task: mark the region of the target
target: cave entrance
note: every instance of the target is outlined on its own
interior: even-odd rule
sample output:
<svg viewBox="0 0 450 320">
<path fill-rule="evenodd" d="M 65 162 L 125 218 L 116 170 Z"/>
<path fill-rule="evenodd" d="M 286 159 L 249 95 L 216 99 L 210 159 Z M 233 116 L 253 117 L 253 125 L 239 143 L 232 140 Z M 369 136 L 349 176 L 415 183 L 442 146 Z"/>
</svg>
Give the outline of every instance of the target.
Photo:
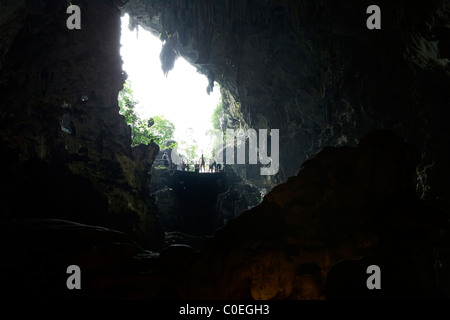
<svg viewBox="0 0 450 320">
<path fill-rule="evenodd" d="M 221 98 L 218 84 L 213 92 L 206 93 L 209 84 L 206 76 L 197 72 L 195 68 L 180 56 L 176 61 L 174 68 L 165 76 L 161 66 L 160 54 L 162 46 L 162 40 L 137 25 L 133 31 L 129 27 L 129 17 L 127 13 L 122 16 L 121 53 L 123 64 L 123 69 L 128 75 L 126 86 L 135 104 L 133 112 L 141 121 L 134 126 L 151 125 L 150 133 L 155 137 L 154 141 L 159 145 L 162 151 L 175 141 L 178 145 L 177 149 L 194 169 L 194 163 L 200 161 L 202 152 L 208 159 L 213 148 L 212 133 L 213 126 L 211 118 L 215 108 L 219 105 Z M 134 138 L 133 144 L 148 143 L 144 136 L 146 128 Z M 161 155 L 156 159 L 161 160 Z"/>
<path fill-rule="evenodd" d="M 166 232 L 166 244 L 187 244 L 197 248 L 211 234 L 224 223 L 224 218 L 217 214 L 217 204 L 221 194 L 226 192 L 231 182 L 224 172 L 209 172 L 209 165 L 213 158 L 213 150 L 218 136 L 213 124 L 213 114 L 221 105 L 220 89 L 217 84 L 212 92 L 208 78 L 181 57 L 177 58 L 174 68 L 167 74 L 162 71 L 160 55 L 163 43 L 160 39 L 141 27 L 129 28 L 129 16 L 125 13 L 121 19 L 121 53 L 124 71 L 128 77 L 123 90 L 119 95 L 119 104 L 121 108 L 121 114 L 127 118 L 132 114 L 136 119 L 127 122 L 132 128 L 132 145 L 149 142 L 139 130 L 144 126 L 144 130 L 155 129 L 149 133 L 160 147 L 160 152 L 156 157 L 151 172 L 151 181 L 150 190 L 160 222 Z M 183 162 L 174 163 L 173 150 L 175 141 L 178 157 L 188 166 L 182 167 Z M 164 152 L 168 152 L 173 161 L 169 167 L 164 165 Z M 201 174 L 202 157 L 205 162 L 205 174 Z M 196 173 L 196 163 L 200 171 Z"/>
</svg>

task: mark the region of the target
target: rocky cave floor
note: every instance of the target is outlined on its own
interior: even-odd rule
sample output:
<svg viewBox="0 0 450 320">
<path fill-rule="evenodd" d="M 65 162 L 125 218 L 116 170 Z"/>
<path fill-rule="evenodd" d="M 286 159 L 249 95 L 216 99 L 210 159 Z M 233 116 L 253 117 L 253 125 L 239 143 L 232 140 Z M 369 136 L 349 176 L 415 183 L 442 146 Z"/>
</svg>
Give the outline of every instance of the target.
<svg viewBox="0 0 450 320">
<path fill-rule="evenodd" d="M 160 252 L 146 250 L 125 233 L 101 227 L 54 219 L 28 219 L 2 220 L 1 225 L 2 262 L 1 269 L 3 290 L 7 290 L 9 297 L 23 298 L 74 299 L 296 299 L 361 299 L 448 298 L 450 280 L 448 241 L 447 214 L 429 207 L 416 197 L 411 177 L 415 159 L 413 150 L 397 136 L 387 132 L 376 132 L 364 138 L 357 147 L 328 147 L 303 164 L 299 173 L 267 194 L 262 203 L 231 220 L 206 241 L 200 250 L 183 244 L 171 245 Z M 367 267 L 372 264 L 381 266 L 383 289 L 370 291 L 366 288 Z M 82 290 L 68 290 L 66 286 L 67 275 L 66 270 L 69 265 L 78 265 L 82 272 Z M 187 235 L 173 232 L 165 234 L 168 241 L 178 241 Z"/>
</svg>

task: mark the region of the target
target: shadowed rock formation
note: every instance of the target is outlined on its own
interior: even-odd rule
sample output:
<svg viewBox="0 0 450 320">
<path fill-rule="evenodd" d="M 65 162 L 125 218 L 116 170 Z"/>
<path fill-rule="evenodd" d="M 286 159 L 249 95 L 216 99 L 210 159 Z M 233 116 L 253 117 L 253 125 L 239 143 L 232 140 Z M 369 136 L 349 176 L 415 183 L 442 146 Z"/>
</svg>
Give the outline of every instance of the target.
<svg viewBox="0 0 450 320">
<path fill-rule="evenodd" d="M 434 280 L 433 249 L 447 241 L 442 233 L 447 232 L 446 215 L 424 205 L 414 193 L 414 167 L 418 158 L 413 149 L 391 132 L 374 132 L 363 139 L 356 148 L 344 147 L 328 147 L 303 164 L 299 174 L 273 189 L 258 206 L 242 214 L 216 233 L 192 264 L 186 279 L 189 284 L 186 288 L 193 287 L 192 279 L 198 279 L 205 286 L 204 290 L 186 291 L 186 298 L 199 298 L 212 297 L 220 299 L 318 299 L 328 297 L 335 298 L 434 298 L 444 296 Z M 369 291 L 366 286 L 366 268 L 372 264 L 380 265 L 383 273 L 383 291 Z M 354 268 L 336 265 L 339 261 L 359 259 Z"/>
<path fill-rule="evenodd" d="M 382 11 L 382 30 L 367 30 L 366 25 L 368 1 L 321 0 L 115 1 L 111 0 L 77 1 L 82 17 L 80 31 L 66 28 L 66 1 L 7 1 L 0 3 L 0 155 L 0 213 L 3 289 L 17 299 L 24 291 L 27 298 L 238 299 L 449 298 L 449 224 L 450 192 L 449 165 L 449 36 L 450 6 L 448 1 L 377 1 Z M 162 54 L 163 72 L 170 72 L 174 59 L 182 56 L 209 78 L 208 91 L 214 81 L 220 83 L 228 128 L 280 129 L 280 169 L 277 175 L 264 177 L 254 173 L 252 167 L 235 169 L 236 174 L 269 191 L 260 204 L 228 222 L 198 251 L 186 245 L 164 247 L 164 234 L 150 196 L 150 168 L 159 150 L 154 143 L 131 148 L 131 131 L 120 114 L 116 98 L 125 80 L 120 53 L 120 14 L 131 14 L 131 27 L 139 25 L 166 41 Z M 66 267 L 77 263 L 83 272 L 83 291 L 66 291 Z M 383 291 L 366 290 L 367 265 L 380 265 Z M 236 193 L 223 198 L 229 205 Z"/>
<path fill-rule="evenodd" d="M 450 135 L 446 123 L 450 115 L 446 104 L 450 99 L 447 88 L 449 83 L 449 7 L 447 1 L 419 1 L 409 4 L 398 1 L 380 1 L 376 3 L 381 9 L 382 30 L 368 30 L 366 26 L 366 10 L 372 1 L 257 0 L 136 1 L 130 0 L 122 9 L 130 14 L 134 25 L 138 24 L 169 43 L 177 53 L 221 85 L 228 126 L 233 128 L 280 129 L 280 170 L 276 176 L 262 177 L 249 166 L 245 174 L 238 165 L 238 173 L 255 181 L 259 187 L 271 187 L 298 173 L 299 165 L 327 145 L 355 145 L 363 135 L 372 130 L 392 129 L 418 148 L 420 158 L 416 183 L 419 195 L 438 206 L 449 208 L 450 181 L 439 177 L 449 176 L 447 164 L 450 160 L 449 148 L 444 148 Z"/>
<path fill-rule="evenodd" d="M 126 77 L 121 68 L 120 45 L 120 9 L 110 1 L 81 1 L 77 3 L 82 9 L 82 29 L 69 31 L 66 26 L 66 2 L 51 2 L 7 1 L 2 7 L 0 21 L 0 34 L 3 48 L 0 69 L 1 110 L 0 115 L 0 147 L 4 164 L 0 173 L 2 182 L 0 188 L 1 197 L 0 216 L 11 218 L 61 218 L 86 223 L 103 225 L 130 233 L 143 244 L 154 249 L 162 248 L 163 233 L 156 218 L 150 210 L 148 200 L 149 169 L 158 151 L 158 146 L 154 144 L 132 148 L 130 131 L 119 111 L 117 97 Z M 64 118 L 69 125 L 63 123 Z"/>
</svg>

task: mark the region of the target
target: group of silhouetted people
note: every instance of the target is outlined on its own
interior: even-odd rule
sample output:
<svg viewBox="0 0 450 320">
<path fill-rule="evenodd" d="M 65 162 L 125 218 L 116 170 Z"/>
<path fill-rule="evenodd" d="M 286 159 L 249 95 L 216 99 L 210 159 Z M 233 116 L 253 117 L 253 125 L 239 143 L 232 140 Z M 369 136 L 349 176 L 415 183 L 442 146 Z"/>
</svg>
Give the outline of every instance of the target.
<svg viewBox="0 0 450 320">
<path fill-rule="evenodd" d="M 202 173 L 208 172 L 211 173 L 217 172 L 221 172 L 224 170 L 224 166 L 222 164 L 218 164 L 215 159 L 209 164 L 208 171 L 206 169 L 206 163 L 203 153 L 201 157 L 200 163 L 194 163 L 194 172 L 197 173 L 203 172 Z M 189 162 L 181 161 L 181 163 L 177 164 L 171 162 L 167 152 L 164 152 L 162 158 L 164 166 L 169 170 L 190 171 L 190 167 Z"/>
<path fill-rule="evenodd" d="M 218 163 L 217 164 L 215 160 L 209 165 L 209 171 L 210 173 L 217 172 L 221 172 L 222 170 L 222 164 Z"/>
</svg>

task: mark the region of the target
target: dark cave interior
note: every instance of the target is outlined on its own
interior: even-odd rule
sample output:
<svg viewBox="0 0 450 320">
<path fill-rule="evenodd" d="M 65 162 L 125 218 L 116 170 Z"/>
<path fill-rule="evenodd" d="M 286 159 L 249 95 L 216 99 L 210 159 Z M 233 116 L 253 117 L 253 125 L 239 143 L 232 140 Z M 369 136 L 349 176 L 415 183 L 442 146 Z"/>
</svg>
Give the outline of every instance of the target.
<svg viewBox="0 0 450 320">
<path fill-rule="evenodd" d="M 81 29 L 68 29 L 67 1 L 7 0 L 0 3 L 0 150 L 3 164 L 0 169 L 0 220 L 2 289 L 12 298 L 79 299 L 294 300 L 321 299 L 448 299 L 450 295 L 450 147 L 450 108 L 450 1 L 376 1 L 381 11 L 381 29 L 367 29 L 369 0 L 323 0 L 117 0 L 73 1 L 81 10 Z M 132 23 L 157 35 L 164 43 L 161 59 L 164 72 L 170 72 L 175 56 L 183 57 L 211 80 L 219 83 L 229 129 L 279 129 L 279 170 L 275 175 L 261 176 L 258 167 L 250 165 L 229 165 L 225 174 L 197 175 L 188 173 L 171 175 L 164 171 L 149 171 L 161 152 L 155 143 L 130 147 L 131 132 L 118 108 L 117 97 L 126 79 L 120 54 L 120 16 L 128 13 Z M 378 265 L 382 271 L 383 290 L 369 290 L 366 284 L 369 265 Z M 69 265 L 78 265 L 83 274 L 82 290 L 69 290 L 66 282 Z"/>
</svg>

